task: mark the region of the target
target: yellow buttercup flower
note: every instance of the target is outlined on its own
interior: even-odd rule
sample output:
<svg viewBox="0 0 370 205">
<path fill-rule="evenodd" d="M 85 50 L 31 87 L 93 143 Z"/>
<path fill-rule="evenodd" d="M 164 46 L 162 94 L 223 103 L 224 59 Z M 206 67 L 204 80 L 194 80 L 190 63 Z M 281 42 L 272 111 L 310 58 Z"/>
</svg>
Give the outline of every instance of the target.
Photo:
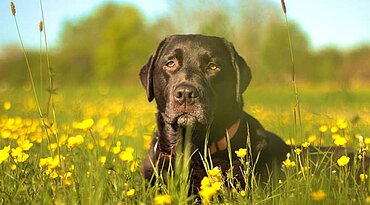
<svg viewBox="0 0 370 205">
<path fill-rule="evenodd" d="M 201 187 L 210 186 L 211 186 L 211 182 L 209 177 L 205 176 L 202 180 L 201 183 Z"/>
<path fill-rule="evenodd" d="M 134 159 L 133 155 L 134 149 L 132 147 L 128 147 L 118 155 L 121 160 L 125 162 L 130 162 Z"/>
<path fill-rule="evenodd" d="M 12 105 L 10 101 L 5 101 L 3 105 L 4 110 L 11 110 L 9 109 L 13 106 Z"/>
<path fill-rule="evenodd" d="M 346 138 L 342 137 L 338 137 L 334 140 L 334 144 L 336 144 L 338 146 L 345 146 L 347 142 Z"/>
<path fill-rule="evenodd" d="M 364 142 L 366 145 L 370 145 L 370 138 L 366 138 L 365 137 Z"/>
<path fill-rule="evenodd" d="M 105 147 L 107 143 L 106 140 L 101 139 L 100 141 L 99 139 L 99 146 L 101 147 Z"/>
<path fill-rule="evenodd" d="M 289 139 L 284 142 L 288 145 L 295 145 L 296 144 L 294 139 Z"/>
<path fill-rule="evenodd" d="M 81 135 L 76 135 L 78 136 L 68 138 L 67 143 L 67 147 L 71 149 L 77 146 L 82 144 L 84 141 L 84 137 Z"/>
<path fill-rule="evenodd" d="M 304 142 L 303 144 L 302 142 L 302 147 L 307 148 L 310 146 L 310 142 Z"/>
<path fill-rule="evenodd" d="M 68 172 L 63 175 L 61 177 L 64 185 L 69 186 L 73 184 L 72 173 L 73 172 Z"/>
<path fill-rule="evenodd" d="M 332 126 L 330 130 L 331 132 L 332 133 L 337 133 L 338 131 L 338 127 L 337 126 L 333 126 L 333 128 Z"/>
<path fill-rule="evenodd" d="M 90 129 L 94 124 L 94 120 L 90 118 L 91 119 L 88 119 L 84 120 L 76 125 L 76 128 L 84 130 Z"/>
<path fill-rule="evenodd" d="M 290 153 L 287 153 L 287 159 L 282 162 L 282 166 L 288 168 L 292 168 L 296 166 L 296 165 L 295 161 L 291 161 L 290 158 Z"/>
<path fill-rule="evenodd" d="M 307 140 L 308 143 L 312 143 L 316 141 L 317 140 L 317 136 L 315 135 L 310 135 Z"/>
<path fill-rule="evenodd" d="M 237 156 L 237 157 L 242 158 L 244 158 L 247 154 L 247 149 L 245 148 L 240 148 L 239 150 L 235 151 L 235 152 Z"/>
<path fill-rule="evenodd" d="M 221 170 L 217 167 L 216 167 L 212 169 L 207 171 L 208 175 L 211 177 L 221 177 Z"/>
<path fill-rule="evenodd" d="M 321 125 L 323 126 L 320 126 L 319 131 L 323 133 L 327 131 L 328 129 L 329 128 L 325 125 Z"/>
<path fill-rule="evenodd" d="M 28 140 L 26 138 L 26 140 L 22 138 L 21 138 L 17 140 L 17 143 L 20 148 L 24 151 L 26 151 L 30 149 L 33 145 L 33 143 L 32 143 Z"/>
<path fill-rule="evenodd" d="M 144 135 L 144 146 L 145 150 L 149 150 L 150 148 L 153 137 L 150 135 L 146 135 L 148 134 Z"/>
<path fill-rule="evenodd" d="M 210 204 L 211 201 L 213 197 L 217 192 L 217 189 L 216 188 L 212 186 L 207 186 L 209 187 L 205 187 L 199 191 L 199 194 L 202 200 L 202 204 L 208 204 L 206 205 Z"/>
<path fill-rule="evenodd" d="M 1 132 L 1 136 L 4 140 L 5 139 L 9 138 L 12 134 L 9 130 L 2 130 Z"/>
<path fill-rule="evenodd" d="M 135 189 L 130 189 L 130 190 L 126 192 L 126 196 L 130 197 L 134 196 L 135 192 Z"/>
<path fill-rule="evenodd" d="M 360 174 L 359 177 L 362 182 L 366 181 L 368 177 L 368 175 L 366 174 Z"/>
<path fill-rule="evenodd" d="M 53 169 L 59 166 L 60 165 L 60 161 L 58 156 L 53 157 L 55 158 L 50 157 L 44 158 L 40 158 L 39 165 L 41 167 L 47 167 L 49 169 Z"/>
<path fill-rule="evenodd" d="M 16 164 L 12 164 L 10 167 L 12 171 L 13 170 L 17 169 L 17 165 Z"/>
<path fill-rule="evenodd" d="M 154 200 L 154 204 L 157 205 L 168 205 L 172 204 L 172 197 L 169 195 L 157 195 Z"/>
<path fill-rule="evenodd" d="M 338 134 L 332 134 L 332 136 L 331 136 L 333 140 L 337 140 L 335 139 L 342 137 Z"/>
<path fill-rule="evenodd" d="M 49 150 L 54 151 L 55 151 L 58 146 L 56 143 L 51 143 L 48 147 Z"/>
<path fill-rule="evenodd" d="M 137 169 L 137 168 L 139 165 L 138 161 L 133 160 L 133 161 L 130 162 L 130 164 L 129 168 L 131 172 L 135 172 Z"/>
<path fill-rule="evenodd" d="M 346 156 L 341 156 L 337 161 L 337 162 L 339 166 L 344 166 L 348 164 L 350 160 L 350 158 Z"/>
<path fill-rule="evenodd" d="M 0 164 L 9 158 L 10 146 L 8 146 L 4 147 L 4 148 L 0 150 Z"/>
<path fill-rule="evenodd" d="M 347 124 L 346 120 L 342 119 L 338 119 L 337 121 L 337 125 L 339 129 L 346 129 L 348 126 L 348 122 Z"/>
<path fill-rule="evenodd" d="M 294 151 L 297 155 L 301 155 L 299 154 L 303 151 L 299 148 L 295 148 L 297 149 L 294 149 Z"/>
<path fill-rule="evenodd" d="M 210 204 L 211 201 L 214 195 L 222 188 L 223 184 L 222 174 L 220 169 L 217 167 L 207 171 L 208 176 L 206 176 L 202 179 L 199 194 L 202 200 L 202 204 Z"/>
<path fill-rule="evenodd" d="M 326 193 L 322 190 L 320 189 L 316 191 L 311 193 L 311 196 L 312 200 L 317 201 L 323 201 L 326 197 Z"/>
<path fill-rule="evenodd" d="M 118 141 L 116 142 L 116 146 L 112 147 L 111 150 L 112 153 L 117 154 L 121 152 L 121 143 L 122 142 Z"/>
<path fill-rule="evenodd" d="M 92 143 L 88 143 L 87 145 L 87 149 L 92 150 L 94 148 L 94 144 Z"/>
<path fill-rule="evenodd" d="M 72 166 L 68 167 L 68 170 L 71 171 L 75 170 L 75 166 L 74 165 L 70 165 Z"/>
<path fill-rule="evenodd" d="M 59 176 L 55 169 L 50 169 L 48 168 L 45 172 L 46 175 L 53 179 L 55 179 Z"/>
<path fill-rule="evenodd" d="M 283 161 L 283 166 L 287 168 L 292 168 L 296 166 L 296 165 L 295 161 L 291 161 L 290 159 L 287 159 Z"/>
<path fill-rule="evenodd" d="M 105 156 L 101 156 L 99 157 L 99 161 L 101 164 L 105 164 L 107 157 Z"/>
<path fill-rule="evenodd" d="M 11 151 L 11 155 L 16 163 L 18 163 L 26 161 L 29 157 L 29 155 L 28 154 L 23 152 L 23 150 L 19 147 L 15 148 L 14 147 Z"/>
</svg>

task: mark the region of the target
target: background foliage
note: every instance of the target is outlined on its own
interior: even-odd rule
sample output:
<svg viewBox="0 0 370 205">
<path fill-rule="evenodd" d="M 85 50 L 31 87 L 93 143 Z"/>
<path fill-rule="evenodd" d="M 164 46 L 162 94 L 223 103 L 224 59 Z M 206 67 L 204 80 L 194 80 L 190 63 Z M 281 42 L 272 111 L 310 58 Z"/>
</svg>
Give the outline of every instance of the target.
<svg viewBox="0 0 370 205">
<path fill-rule="evenodd" d="M 245 2 L 240 0 L 231 2 L 222 1 L 206 6 L 204 2 L 170 1 L 172 10 L 155 19 L 148 19 L 139 9 L 127 4 L 107 3 L 79 20 L 65 22 L 60 38 L 58 46 L 52 49 L 53 60 L 51 65 L 55 68 L 58 82 L 79 83 L 120 83 L 138 85 L 137 75 L 138 71 L 155 49 L 158 42 L 167 35 L 177 33 L 199 33 L 211 35 L 223 36 L 233 43 L 252 68 L 255 84 L 273 84 L 291 80 L 291 68 L 288 39 L 286 32 L 286 27 L 279 8 L 266 1 L 259 1 Z M 341 85 L 345 87 L 355 84 L 365 85 L 370 82 L 370 46 L 365 46 L 349 50 L 341 50 L 334 47 L 330 47 L 319 50 L 313 49 L 307 36 L 298 25 L 293 22 L 290 26 L 293 48 L 300 81 L 314 83 L 328 82 Z M 18 84 L 26 82 L 28 78 L 24 74 L 25 63 L 20 49 L 16 46 L 9 45 L 0 54 L 0 81 L 4 83 Z M 40 61 L 39 50 L 28 50 L 31 66 L 34 70 L 39 67 Z"/>
</svg>

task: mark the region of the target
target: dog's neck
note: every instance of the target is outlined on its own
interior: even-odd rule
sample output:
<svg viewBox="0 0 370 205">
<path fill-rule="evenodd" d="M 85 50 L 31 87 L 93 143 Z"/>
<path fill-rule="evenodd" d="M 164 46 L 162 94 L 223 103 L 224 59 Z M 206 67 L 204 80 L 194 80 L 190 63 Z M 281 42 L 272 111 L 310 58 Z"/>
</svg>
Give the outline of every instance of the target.
<svg viewBox="0 0 370 205">
<path fill-rule="evenodd" d="M 212 125 L 207 130 L 206 126 L 202 128 L 198 127 L 191 131 L 192 140 L 192 145 L 198 148 L 199 151 L 203 151 L 205 141 L 204 140 L 207 135 L 209 136 L 208 145 L 207 147 L 210 149 L 210 153 L 213 154 L 219 151 L 222 151 L 226 149 L 228 144 L 227 136 L 231 140 L 237 133 L 240 127 L 241 121 L 242 116 L 239 114 L 229 113 L 229 116 L 222 116 L 224 117 L 217 116 L 218 121 L 213 121 Z M 170 125 L 166 123 L 163 119 L 162 114 L 159 112 L 156 114 L 158 126 L 157 137 L 157 142 L 158 151 L 165 153 L 168 155 L 170 155 L 174 153 L 177 143 L 180 138 L 184 138 L 186 135 L 184 130 L 181 132 L 183 136 L 179 138 L 179 132 L 182 130 L 176 130 Z"/>
<path fill-rule="evenodd" d="M 239 119 L 234 123 L 227 129 L 226 128 L 225 134 L 222 138 L 216 141 L 213 141 L 209 147 L 209 151 L 211 155 L 215 154 L 216 152 L 225 150 L 226 149 L 229 142 L 235 135 L 237 132 L 240 126 L 240 123 L 241 119 Z"/>
<path fill-rule="evenodd" d="M 226 108 L 225 112 L 223 112 L 215 113 L 213 122 L 212 123 L 209 130 L 210 142 L 218 140 L 224 137 L 225 135 L 226 130 L 231 128 L 236 122 L 242 118 L 242 113 L 244 112 L 240 109 L 241 110 L 236 109 Z"/>
</svg>

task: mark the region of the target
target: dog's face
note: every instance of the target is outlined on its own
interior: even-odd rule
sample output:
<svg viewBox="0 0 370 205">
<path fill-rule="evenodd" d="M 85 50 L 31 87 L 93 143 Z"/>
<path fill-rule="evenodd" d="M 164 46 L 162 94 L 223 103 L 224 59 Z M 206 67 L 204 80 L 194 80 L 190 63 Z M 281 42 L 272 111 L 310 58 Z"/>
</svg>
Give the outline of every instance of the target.
<svg viewBox="0 0 370 205">
<path fill-rule="evenodd" d="M 140 76 L 141 81 L 147 92 L 149 101 L 156 100 L 158 111 L 162 115 L 164 122 L 170 124 L 175 128 L 190 125 L 194 127 L 200 127 L 208 125 L 217 117 L 221 117 L 237 110 L 241 109 L 242 105 L 241 95 L 249 83 L 251 78 L 250 70 L 245 62 L 237 53 L 231 43 L 221 38 L 208 36 L 196 35 L 175 35 L 168 37 L 161 42 L 157 50 L 150 58 L 147 64 L 141 69 Z"/>
</svg>

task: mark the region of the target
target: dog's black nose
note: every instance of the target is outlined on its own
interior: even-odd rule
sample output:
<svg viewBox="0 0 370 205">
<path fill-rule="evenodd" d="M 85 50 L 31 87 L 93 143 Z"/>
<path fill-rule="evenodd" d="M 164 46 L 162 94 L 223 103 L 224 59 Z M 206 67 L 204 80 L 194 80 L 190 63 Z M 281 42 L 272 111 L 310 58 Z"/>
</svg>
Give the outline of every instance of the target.
<svg viewBox="0 0 370 205">
<path fill-rule="evenodd" d="M 175 101 L 180 104 L 186 103 L 187 104 L 193 104 L 198 97 L 199 97 L 199 94 L 197 90 L 194 86 L 188 85 L 180 85 L 175 89 L 174 94 Z"/>
</svg>

